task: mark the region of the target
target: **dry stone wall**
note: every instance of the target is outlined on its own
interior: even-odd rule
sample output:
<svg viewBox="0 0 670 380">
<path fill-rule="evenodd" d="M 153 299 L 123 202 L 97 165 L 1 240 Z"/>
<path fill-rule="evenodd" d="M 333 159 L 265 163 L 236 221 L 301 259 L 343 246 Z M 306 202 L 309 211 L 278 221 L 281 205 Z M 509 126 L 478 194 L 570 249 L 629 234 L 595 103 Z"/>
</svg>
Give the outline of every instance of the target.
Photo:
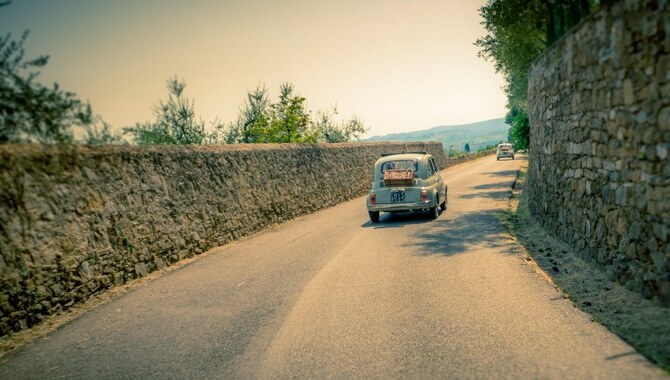
<svg viewBox="0 0 670 380">
<path fill-rule="evenodd" d="M 283 221 L 340 203 L 368 192 L 372 179 L 372 165 L 382 152 L 424 150 L 434 155 L 441 168 L 450 165 L 440 143 L 349 143 L 321 145 L 278 145 L 115 147 L 92 148 L 79 146 L 49 147 L 25 145 L 0 147 L 0 336 L 31 326 L 47 316 L 87 299 L 92 295 L 168 266 L 180 260 Z"/>
<path fill-rule="evenodd" d="M 642 0 L 622 0 L 590 17 L 554 46 L 534 64 L 529 77 L 529 113 L 531 125 L 531 137 L 529 179 L 529 200 L 533 212 L 563 239 L 574 244 L 585 256 L 604 265 L 611 277 L 649 297 L 656 296 L 665 304 L 670 304 L 670 127 L 670 9 L 668 1 Z"/>
</svg>

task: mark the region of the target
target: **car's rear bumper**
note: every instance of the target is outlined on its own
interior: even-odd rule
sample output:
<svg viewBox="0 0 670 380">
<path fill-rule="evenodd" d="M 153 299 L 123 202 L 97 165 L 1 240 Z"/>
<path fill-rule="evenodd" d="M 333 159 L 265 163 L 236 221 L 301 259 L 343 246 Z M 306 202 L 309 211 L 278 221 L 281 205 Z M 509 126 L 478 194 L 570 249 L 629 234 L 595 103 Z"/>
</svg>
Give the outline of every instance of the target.
<svg viewBox="0 0 670 380">
<path fill-rule="evenodd" d="M 368 203 L 367 206 L 368 211 L 375 212 L 384 212 L 407 211 L 416 210 L 427 209 L 431 208 L 435 206 L 435 202 L 433 200 L 429 200 L 424 202 L 397 203 L 389 204 L 372 204 Z"/>
</svg>

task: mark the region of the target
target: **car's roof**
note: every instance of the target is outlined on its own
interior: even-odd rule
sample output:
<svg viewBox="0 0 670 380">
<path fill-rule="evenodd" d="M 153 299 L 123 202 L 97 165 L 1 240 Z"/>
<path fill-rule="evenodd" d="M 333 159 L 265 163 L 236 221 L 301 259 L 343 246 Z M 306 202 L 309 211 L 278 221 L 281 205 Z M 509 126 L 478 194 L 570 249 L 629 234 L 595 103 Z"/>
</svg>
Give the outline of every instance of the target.
<svg viewBox="0 0 670 380">
<path fill-rule="evenodd" d="M 377 163 L 381 163 L 390 161 L 399 160 L 415 160 L 419 161 L 426 157 L 430 156 L 429 154 L 417 153 L 403 153 L 401 154 L 396 154 L 388 155 L 384 156 L 377 161 Z"/>
</svg>

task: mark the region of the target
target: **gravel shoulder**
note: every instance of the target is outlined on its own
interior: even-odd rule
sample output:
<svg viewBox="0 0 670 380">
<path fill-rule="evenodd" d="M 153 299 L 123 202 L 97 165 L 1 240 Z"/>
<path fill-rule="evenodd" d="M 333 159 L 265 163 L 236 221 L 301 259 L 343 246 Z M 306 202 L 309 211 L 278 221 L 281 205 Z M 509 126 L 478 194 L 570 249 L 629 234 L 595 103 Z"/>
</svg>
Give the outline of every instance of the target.
<svg viewBox="0 0 670 380">
<path fill-rule="evenodd" d="M 589 314 L 595 322 L 600 323 L 634 347 L 652 362 L 660 366 L 666 373 L 670 373 L 670 308 L 663 307 L 659 302 L 642 298 L 638 292 L 631 291 L 624 286 L 609 279 L 604 269 L 588 257 L 582 257 L 577 250 L 548 233 L 537 219 L 530 213 L 523 190 L 526 184 L 527 160 L 521 168 L 512 198 L 510 211 L 504 214 L 501 219 L 511 233 L 526 250 L 527 260 L 534 261 L 547 278 L 563 291 L 564 297 L 570 299 L 576 307 Z"/>
</svg>

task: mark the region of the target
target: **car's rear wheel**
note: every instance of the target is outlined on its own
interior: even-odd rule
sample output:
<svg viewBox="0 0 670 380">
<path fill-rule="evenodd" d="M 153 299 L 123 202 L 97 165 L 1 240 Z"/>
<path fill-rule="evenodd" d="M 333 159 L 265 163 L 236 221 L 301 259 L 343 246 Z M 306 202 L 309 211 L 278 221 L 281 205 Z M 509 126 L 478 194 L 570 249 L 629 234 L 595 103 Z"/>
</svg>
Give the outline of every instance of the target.
<svg viewBox="0 0 670 380">
<path fill-rule="evenodd" d="M 439 209 L 437 203 L 436 205 L 429 209 L 429 218 L 433 220 L 438 218 L 439 214 Z"/>
<path fill-rule="evenodd" d="M 369 217 L 372 223 L 378 223 L 380 219 L 380 212 L 376 211 L 369 211 Z"/>
</svg>

